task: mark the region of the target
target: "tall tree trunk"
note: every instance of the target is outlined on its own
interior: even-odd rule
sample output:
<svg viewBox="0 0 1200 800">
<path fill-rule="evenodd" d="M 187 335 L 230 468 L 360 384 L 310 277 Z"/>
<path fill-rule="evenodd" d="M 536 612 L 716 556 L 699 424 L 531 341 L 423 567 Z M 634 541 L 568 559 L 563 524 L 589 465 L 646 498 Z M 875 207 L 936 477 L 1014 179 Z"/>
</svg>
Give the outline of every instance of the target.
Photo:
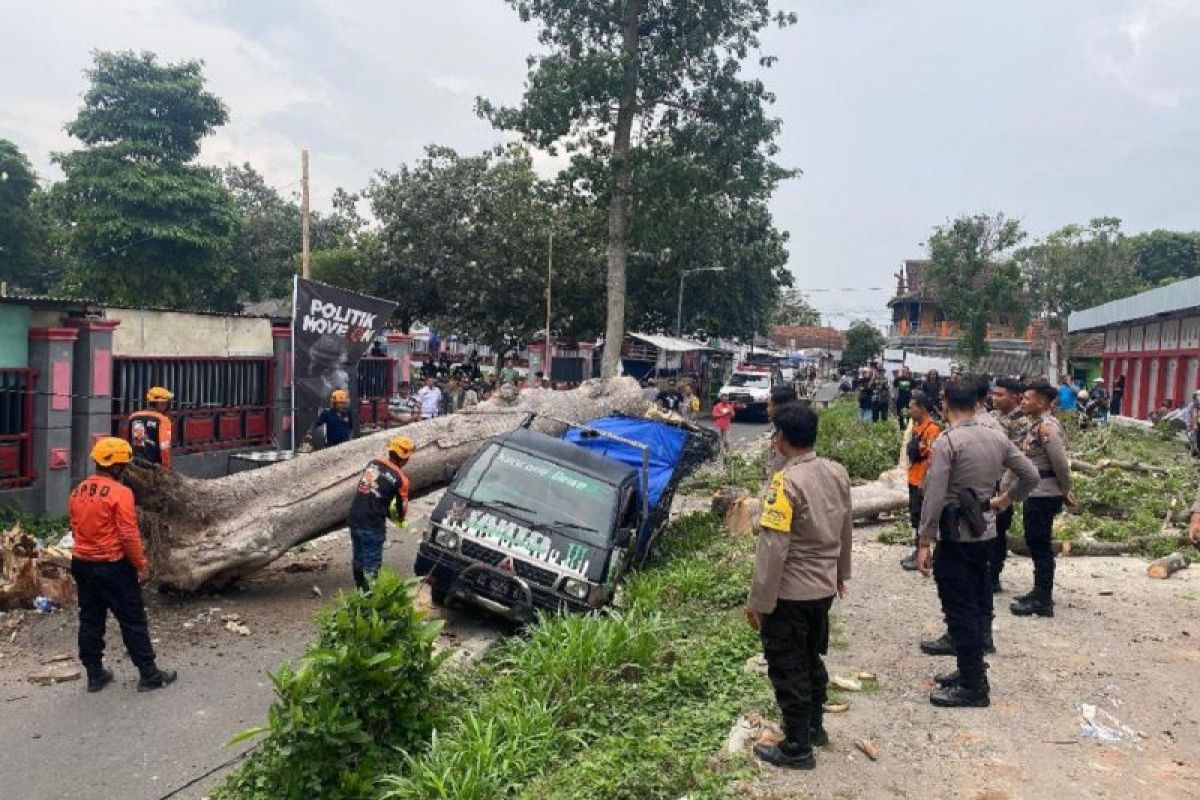
<svg viewBox="0 0 1200 800">
<path fill-rule="evenodd" d="M 639 70 L 639 20 L 643 0 L 628 0 L 623 25 L 622 55 L 624 71 L 613 145 L 612 164 L 613 188 L 609 211 L 609 231 L 607 253 L 607 312 L 605 342 L 602 364 L 602 378 L 615 377 L 618 373 L 625 330 L 626 270 L 628 251 L 628 227 L 632 189 L 632 181 L 630 157 L 632 127 L 636 111 Z"/>
</svg>

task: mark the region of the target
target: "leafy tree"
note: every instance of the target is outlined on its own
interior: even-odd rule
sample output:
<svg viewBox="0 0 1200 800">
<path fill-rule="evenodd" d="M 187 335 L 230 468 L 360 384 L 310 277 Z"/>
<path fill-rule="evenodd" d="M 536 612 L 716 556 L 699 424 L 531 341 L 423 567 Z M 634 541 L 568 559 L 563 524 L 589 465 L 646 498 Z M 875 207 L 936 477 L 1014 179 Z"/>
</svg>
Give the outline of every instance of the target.
<svg viewBox="0 0 1200 800">
<path fill-rule="evenodd" d="M 237 228 L 225 258 L 234 272 L 239 299 L 252 301 L 290 296 L 292 278 L 298 269 L 301 246 L 301 208 L 295 198 L 285 198 L 248 163 L 241 165 L 229 165 L 222 172 L 223 181 L 233 198 L 238 218 Z M 338 283 L 327 273 L 336 273 L 331 264 L 340 260 L 344 264 L 352 236 L 364 224 L 354 209 L 355 196 L 338 189 L 334 198 L 335 211 L 330 214 L 310 213 L 310 247 L 315 262 L 318 253 L 327 250 L 338 252 L 324 265 L 330 282 Z M 339 284 L 355 290 L 362 286 Z"/>
<path fill-rule="evenodd" d="M 846 366 L 854 368 L 862 366 L 877 358 L 884 348 L 886 340 L 881 331 L 873 324 L 866 320 L 858 320 L 851 324 L 846 334 L 846 343 L 841 362 Z"/>
<path fill-rule="evenodd" d="M 774 99 L 760 81 L 741 78 L 741 62 L 759 46 L 758 34 L 773 21 L 783 27 L 796 21 L 794 15 L 771 13 L 769 0 L 612 0 L 584 3 L 573 0 L 507 0 L 525 21 L 537 20 L 543 53 L 529 57 L 530 72 L 521 106 L 501 109 L 481 98 L 478 111 L 499 128 L 519 131 L 532 143 L 551 150 L 559 143 L 587 152 L 606 165 L 607 223 L 606 342 L 622 342 L 625 333 L 626 291 L 632 205 L 642 185 L 635 183 L 634 128 L 643 141 L 652 143 L 669 134 L 701 151 L 747 135 L 762 143 L 761 128 L 778 124 L 766 118 L 762 109 Z M 619 347 L 606 348 L 601 372 L 615 376 L 619 363 Z M 775 59 L 763 56 L 759 63 L 769 66 Z"/>
<path fill-rule="evenodd" d="M 1134 253 L 1136 273 L 1141 280 L 1151 286 L 1157 285 L 1200 275 L 1200 232 L 1182 232 L 1162 230 L 1156 230 L 1130 237 L 1129 242 Z"/>
<path fill-rule="evenodd" d="M 538 181 L 527 154 L 517 149 L 495 150 L 476 156 L 461 156 L 450 148 L 429 147 L 424 158 L 393 173 L 380 172 L 366 193 L 379 224 L 377 266 L 373 291 L 401 303 L 396 315 L 405 329 L 418 320 L 431 324 L 452 326 L 454 330 L 502 349 L 510 338 L 525 339 L 543 327 L 547 242 L 554 213 L 546 188 Z M 571 265 L 556 258 L 556 282 Z"/>
<path fill-rule="evenodd" d="M 807 296 L 799 290 L 791 290 L 782 293 L 775 307 L 772 321 L 777 325 L 798 326 L 818 326 L 822 323 L 820 314 L 811 304 Z"/>
<path fill-rule="evenodd" d="M 947 320 L 957 325 L 961 332 L 957 350 L 972 366 L 988 352 L 987 335 L 988 323 L 1007 318 L 1016 326 L 1023 322 L 1027 314 L 1020 269 L 1011 252 L 1026 237 L 1018 222 L 1003 215 L 978 214 L 973 216 L 963 216 L 935 229 L 929 240 L 931 262 L 928 271 L 928 278 Z"/>
<path fill-rule="evenodd" d="M 1058 372 L 1064 372 L 1070 356 L 1066 321 L 1071 313 L 1133 293 L 1138 285 L 1132 247 L 1120 229 L 1120 220 L 1113 218 L 1096 218 L 1086 226 L 1068 225 L 1052 233 L 1034 245 L 1018 252 L 1016 257 L 1023 265 L 1030 298 L 1039 314 L 1045 316 L 1050 330 L 1058 344 L 1059 363 L 1056 367 Z"/>
<path fill-rule="evenodd" d="M 155 306 L 233 308 L 237 302 L 233 269 L 222 259 L 236 227 L 236 210 L 216 171 L 191 164 L 199 152 L 201 140 L 228 119 L 224 104 L 205 88 L 200 61 L 160 64 L 153 53 L 98 52 L 87 74 L 91 82 L 78 115 L 66 129 L 83 143 L 83 149 L 54 155 L 66 178 L 53 189 L 56 210 L 70 230 L 68 244 L 76 257 L 62 285 L 65 291 L 114 303 Z"/>
<path fill-rule="evenodd" d="M 10 141 L 0 138 L 0 278 L 12 287 L 40 292 L 47 288 L 47 271 L 45 261 L 47 231 L 37 209 L 37 198 L 40 194 L 35 173 L 25 155 Z"/>
</svg>

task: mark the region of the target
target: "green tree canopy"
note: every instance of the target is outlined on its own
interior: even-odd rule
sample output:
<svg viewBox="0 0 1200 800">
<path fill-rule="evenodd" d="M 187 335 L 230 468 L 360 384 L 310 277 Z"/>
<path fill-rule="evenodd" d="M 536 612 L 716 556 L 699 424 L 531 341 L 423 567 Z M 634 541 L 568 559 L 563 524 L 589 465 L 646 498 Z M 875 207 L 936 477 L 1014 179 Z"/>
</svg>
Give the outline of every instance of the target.
<svg viewBox="0 0 1200 800">
<path fill-rule="evenodd" d="M 811 304 L 806 294 L 799 290 L 794 289 L 781 293 L 775 306 L 772 321 L 775 325 L 800 326 L 819 326 L 821 322 L 821 315 Z"/>
<path fill-rule="evenodd" d="M 877 358 L 882 351 L 886 343 L 886 339 L 878 328 L 868 320 L 858 320 L 851 324 L 846 334 L 842 362 L 846 366 L 854 368 L 862 366 Z"/>
<path fill-rule="evenodd" d="M 631 208 L 635 196 L 644 186 L 636 183 L 632 136 L 635 127 L 644 143 L 655 143 L 668 135 L 700 152 L 739 144 L 743 138 L 770 155 L 770 142 L 778 122 L 767 118 L 763 109 L 774 99 L 760 81 L 742 78 L 741 62 L 759 47 L 759 33 L 774 20 L 782 26 L 796 21 L 793 15 L 772 15 L 769 0 L 623 0 L 583 3 L 573 0 L 507 0 L 525 21 L 537 20 L 542 52 L 529 58 L 530 69 L 521 105 L 502 109 L 481 98 L 478 110 L 499 128 L 519 131 L 534 145 L 552 150 L 561 144 L 587 152 L 606 166 L 601 194 L 607 195 L 606 340 L 621 341 L 624 337 Z M 602 373 L 612 376 L 618 370 L 619 348 L 606 348 Z M 753 184 L 758 176 L 749 173 L 744 180 Z M 765 56 L 760 62 L 768 66 L 774 59 Z"/>
<path fill-rule="evenodd" d="M 69 244 L 75 258 L 61 287 L 72 294 L 111 302 L 143 306 L 236 308 L 237 294 L 233 269 L 223 258 L 236 228 L 236 210 L 216 171 L 190 164 L 199 151 L 202 138 L 227 121 L 227 113 L 219 98 L 205 90 L 200 61 L 160 64 L 153 53 L 98 52 L 87 74 L 90 81 L 79 115 L 66 128 L 85 145 L 82 149 L 54 155 L 66 178 L 53 189 L 55 209 L 69 232 Z"/>
<path fill-rule="evenodd" d="M 1200 232 L 1179 232 L 1160 229 L 1130 237 L 1129 244 L 1134 253 L 1136 273 L 1145 284 L 1153 286 L 1200 275 Z"/>
<path fill-rule="evenodd" d="M 35 204 L 40 193 L 36 175 L 25 155 L 10 141 L 0 138 L 0 279 L 14 288 L 41 292 L 47 288 L 46 240 L 47 231 Z"/>
<path fill-rule="evenodd" d="M 1064 368 L 1069 358 L 1069 338 L 1066 334 L 1067 320 L 1071 313 L 1134 293 L 1140 287 L 1134 265 L 1133 247 L 1120 230 L 1120 220 L 1113 218 L 1096 218 L 1086 226 L 1068 225 L 1050 234 L 1035 244 L 1018 252 L 1016 257 L 1023 267 L 1028 295 L 1036 312 L 1045 318 L 1059 345 L 1059 372 Z"/>
<path fill-rule="evenodd" d="M 978 214 L 960 217 L 934 229 L 929 241 L 930 257 L 928 280 L 935 287 L 939 304 L 946 318 L 960 328 L 959 352 L 972 366 L 988 352 L 987 325 L 1005 319 L 1017 327 L 1028 317 L 1021 272 L 1012 251 L 1026 237 L 1018 222 L 1003 215 Z"/>
</svg>

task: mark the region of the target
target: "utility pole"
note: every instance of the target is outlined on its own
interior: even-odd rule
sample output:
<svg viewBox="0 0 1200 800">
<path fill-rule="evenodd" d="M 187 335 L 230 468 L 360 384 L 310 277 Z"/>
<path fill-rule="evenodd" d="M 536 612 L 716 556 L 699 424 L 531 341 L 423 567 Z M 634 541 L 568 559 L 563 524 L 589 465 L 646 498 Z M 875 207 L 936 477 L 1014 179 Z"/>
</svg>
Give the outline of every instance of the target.
<svg viewBox="0 0 1200 800">
<path fill-rule="evenodd" d="M 309 175 L 309 151 L 305 149 L 301 152 L 302 182 L 301 230 L 302 240 L 301 265 L 301 276 L 306 280 L 310 278 L 310 198 Z"/>
<path fill-rule="evenodd" d="M 551 349 L 551 325 L 552 291 L 553 245 L 554 234 L 552 230 L 549 235 L 546 298 L 546 321 L 544 346 L 543 373 L 546 380 L 551 380 L 551 364 L 552 360 Z"/>
</svg>

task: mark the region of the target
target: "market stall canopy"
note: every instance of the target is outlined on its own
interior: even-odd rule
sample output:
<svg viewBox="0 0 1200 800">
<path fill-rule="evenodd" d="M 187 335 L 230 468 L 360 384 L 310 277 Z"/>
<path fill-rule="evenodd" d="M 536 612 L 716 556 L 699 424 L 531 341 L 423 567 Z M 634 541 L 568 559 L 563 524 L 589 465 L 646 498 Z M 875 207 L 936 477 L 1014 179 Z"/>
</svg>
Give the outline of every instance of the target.
<svg viewBox="0 0 1200 800">
<path fill-rule="evenodd" d="M 685 352 L 710 351 L 715 350 L 704 343 L 693 340 L 661 335 L 634 333 L 629 333 L 628 336 L 651 345 L 661 351 L 672 352 Z"/>
</svg>

